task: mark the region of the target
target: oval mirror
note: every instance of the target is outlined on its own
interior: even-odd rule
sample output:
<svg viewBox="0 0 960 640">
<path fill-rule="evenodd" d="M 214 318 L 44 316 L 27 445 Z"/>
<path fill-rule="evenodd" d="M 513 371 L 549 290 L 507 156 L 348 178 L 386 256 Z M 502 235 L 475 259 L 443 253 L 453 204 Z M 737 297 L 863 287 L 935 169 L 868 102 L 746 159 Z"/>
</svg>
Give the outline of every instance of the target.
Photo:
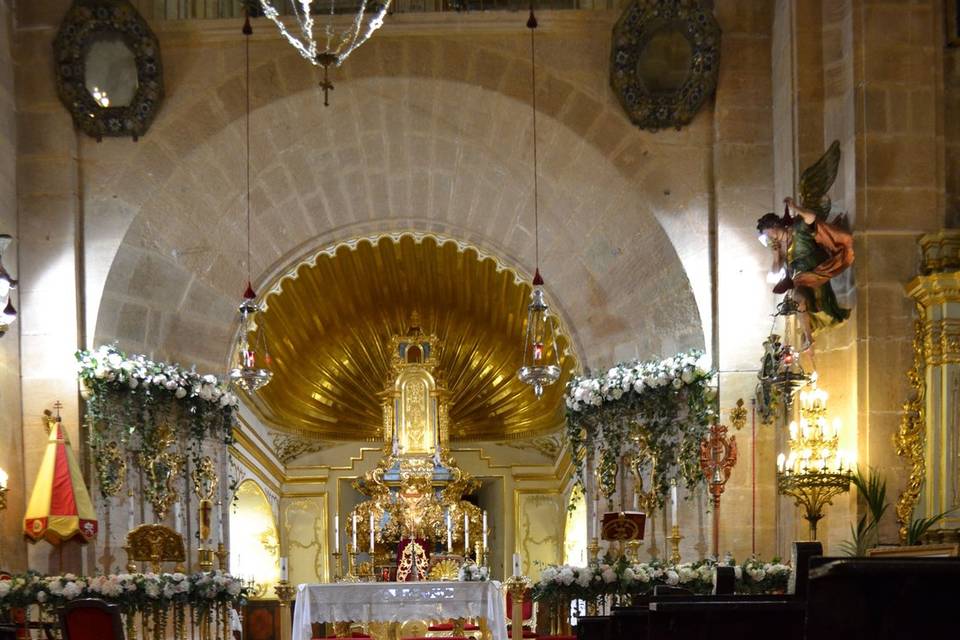
<svg viewBox="0 0 960 640">
<path fill-rule="evenodd" d="M 637 65 L 637 75 L 647 90 L 652 93 L 668 93 L 678 91 L 689 77 L 693 53 L 692 45 L 682 31 L 682 25 L 672 25 L 659 30 L 651 36 L 641 51 Z"/>
<path fill-rule="evenodd" d="M 105 32 L 98 35 L 90 45 L 85 57 L 85 87 L 96 102 L 102 107 L 124 107 L 130 105 L 135 95 L 139 84 L 135 54 L 126 43 L 123 35 L 115 32 Z"/>
</svg>

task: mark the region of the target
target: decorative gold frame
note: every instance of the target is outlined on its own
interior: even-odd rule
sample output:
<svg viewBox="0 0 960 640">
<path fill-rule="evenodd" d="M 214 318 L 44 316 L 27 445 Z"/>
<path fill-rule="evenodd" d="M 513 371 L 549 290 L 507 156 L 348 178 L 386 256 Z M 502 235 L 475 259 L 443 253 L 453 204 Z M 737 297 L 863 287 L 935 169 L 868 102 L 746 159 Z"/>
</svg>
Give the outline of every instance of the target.
<svg viewBox="0 0 960 640">
<path fill-rule="evenodd" d="M 172 562 L 180 564 L 186 562 L 186 556 L 183 537 L 168 527 L 156 524 L 145 524 L 137 527 L 128 533 L 126 540 L 126 548 L 128 555 L 128 563 L 141 562 L 149 562 L 154 573 L 159 573 L 163 562 Z"/>
</svg>

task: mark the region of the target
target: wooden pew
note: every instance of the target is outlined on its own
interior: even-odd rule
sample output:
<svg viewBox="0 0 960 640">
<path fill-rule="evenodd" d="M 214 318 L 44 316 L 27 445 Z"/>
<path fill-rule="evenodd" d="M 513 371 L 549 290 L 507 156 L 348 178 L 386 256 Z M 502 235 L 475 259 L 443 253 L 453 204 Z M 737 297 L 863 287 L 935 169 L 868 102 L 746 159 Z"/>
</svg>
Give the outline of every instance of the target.
<svg viewBox="0 0 960 640">
<path fill-rule="evenodd" d="M 880 640 L 957 637 L 958 629 L 958 586 L 960 582 L 960 559 L 897 558 L 859 558 L 855 559 L 815 558 L 811 565 L 808 599 L 807 637 L 812 639 L 839 638 L 846 640 Z"/>
</svg>

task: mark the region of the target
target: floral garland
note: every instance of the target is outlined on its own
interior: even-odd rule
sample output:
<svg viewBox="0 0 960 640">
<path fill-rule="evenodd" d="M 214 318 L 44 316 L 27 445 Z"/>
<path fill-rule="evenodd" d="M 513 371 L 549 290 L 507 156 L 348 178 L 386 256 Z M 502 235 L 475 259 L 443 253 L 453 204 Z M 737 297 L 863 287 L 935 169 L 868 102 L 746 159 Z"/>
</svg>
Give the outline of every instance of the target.
<svg viewBox="0 0 960 640">
<path fill-rule="evenodd" d="M 101 493 L 105 496 L 113 495 L 123 481 L 118 476 L 122 465 L 106 447 L 114 442 L 127 452 L 136 451 L 146 459 L 155 459 L 167 445 L 162 434 L 162 429 L 171 429 L 177 441 L 190 441 L 193 457 L 198 463 L 203 441 L 208 438 L 215 438 L 229 444 L 232 440 L 232 431 L 239 398 L 226 389 L 215 376 L 183 369 L 178 365 L 152 361 L 141 355 L 128 356 L 115 346 L 105 345 L 93 351 L 76 352 L 79 378 L 87 393 L 86 417 L 90 427 L 90 444 L 96 463 Z"/>
<path fill-rule="evenodd" d="M 691 490 L 704 479 L 699 464 L 699 446 L 715 413 L 716 390 L 710 385 L 714 374 L 698 365 L 704 354 L 695 350 L 662 360 L 619 363 L 599 377 L 576 377 L 568 383 L 566 396 L 567 416 L 567 433 L 573 460 L 577 466 L 578 480 L 582 486 L 585 451 L 599 450 L 597 465 L 601 485 L 609 496 L 613 492 L 617 467 L 625 453 L 640 453 L 641 441 L 656 463 L 652 471 L 654 492 L 660 504 L 668 493 L 671 479 L 681 477 Z"/>
<path fill-rule="evenodd" d="M 785 593 L 792 569 L 777 559 L 767 563 L 753 557 L 739 566 L 729 557 L 721 561 L 709 560 L 673 565 L 656 561 L 645 563 L 631 563 L 621 560 L 613 564 L 595 563 L 587 566 L 551 565 L 542 570 L 540 580 L 533 588 L 533 598 L 538 601 L 595 600 L 607 595 L 628 596 L 650 594 L 657 585 L 677 586 L 685 588 L 698 595 L 713 593 L 716 566 L 733 566 L 735 571 L 735 593 L 758 594 Z"/>
<path fill-rule="evenodd" d="M 176 573 L 116 574 L 85 577 L 72 574 L 44 576 L 34 572 L 13 576 L 10 580 L 0 580 L 0 612 L 36 605 L 55 608 L 77 598 L 99 598 L 119 606 L 127 613 L 174 605 L 188 605 L 198 609 L 209 608 L 219 604 L 243 605 L 248 591 L 239 579 L 219 571 L 190 574 Z"/>
</svg>

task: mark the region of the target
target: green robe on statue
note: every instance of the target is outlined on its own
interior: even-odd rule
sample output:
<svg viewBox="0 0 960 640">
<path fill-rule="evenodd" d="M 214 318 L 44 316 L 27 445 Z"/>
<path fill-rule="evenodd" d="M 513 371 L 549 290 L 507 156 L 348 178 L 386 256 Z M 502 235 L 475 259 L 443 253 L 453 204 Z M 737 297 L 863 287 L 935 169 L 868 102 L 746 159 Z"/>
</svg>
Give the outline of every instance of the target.
<svg viewBox="0 0 960 640">
<path fill-rule="evenodd" d="M 811 331 L 815 334 L 822 329 L 841 324 L 849 317 L 850 310 L 840 306 L 829 280 L 853 263 L 852 235 L 840 228 L 819 219 L 811 226 L 798 217 L 792 225 L 792 239 L 787 251 L 788 265 L 797 292 L 805 304 L 810 320 Z"/>
</svg>

